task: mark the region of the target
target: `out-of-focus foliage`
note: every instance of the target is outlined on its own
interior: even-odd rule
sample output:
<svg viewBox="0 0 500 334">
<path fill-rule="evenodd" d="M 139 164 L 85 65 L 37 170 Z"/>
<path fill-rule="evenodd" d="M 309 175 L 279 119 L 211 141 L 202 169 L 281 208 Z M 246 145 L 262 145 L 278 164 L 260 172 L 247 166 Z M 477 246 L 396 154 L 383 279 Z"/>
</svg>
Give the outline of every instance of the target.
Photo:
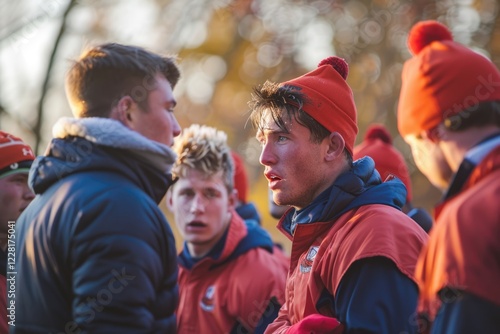
<svg viewBox="0 0 500 334">
<path fill-rule="evenodd" d="M 79 0 L 71 9 L 65 22 L 61 22 L 64 11 L 68 8 L 69 0 L 3 0 L 0 7 L 2 17 L 0 31 L 0 127 L 24 137 L 31 143 L 36 142 L 32 130 L 41 122 L 41 152 L 51 136 L 51 127 L 57 118 L 71 115 L 64 96 L 63 79 L 70 60 L 76 58 L 86 45 L 109 41 L 140 45 L 159 52 L 177 54 L 182 68 L 182 79 L 175 91 L 179 103 L 176 112 L 182 126 L 197 123 L 209 124 L 227 132 L 232 146 L 245 158 L 253 187 L 251 196 L 261 209 L 268 228 L 274 232 L 274 222 L 267 214 L 266 186 L 258 160 L 260 149 L 254 139 L 254 129 L 247 123 L 248 113 L 247 103 L 253 87 L 268 80 L 280 81 L 300 75 L 314 68 L 321 59 L 331 55 L 337 55 L 346 59 L 350 66 L 348 81 L 353 90 L 358 109 L 359 141 L 370 122 L 384 123 L 395 138 L 395 144 L 407 158 L 414 183 L 415 203 L 430 209 L 440 196 L 414 166 L 409 149 L 397 134 L 395 113 L 400 84 L 402 64 L 410 56 L 406 48 L 406 38 L 409 28 L 419 20 L 436 19 L 451 27 L 455 39 L 486 55 L 500 67 L 500 32 L 499 5 L 497 0 L 372 0 L 337 1 L 333 0 L 105 0 Z M 43 119 L 37 120 L 36 112 L 45 73 L 49 73 L 47 95 L 42 105 Z M 55 53 L 54 67 L 47 71 L 47 64 L 54 47 L 54 40 L 61 26 L 66 29 Z"/>
</svg>

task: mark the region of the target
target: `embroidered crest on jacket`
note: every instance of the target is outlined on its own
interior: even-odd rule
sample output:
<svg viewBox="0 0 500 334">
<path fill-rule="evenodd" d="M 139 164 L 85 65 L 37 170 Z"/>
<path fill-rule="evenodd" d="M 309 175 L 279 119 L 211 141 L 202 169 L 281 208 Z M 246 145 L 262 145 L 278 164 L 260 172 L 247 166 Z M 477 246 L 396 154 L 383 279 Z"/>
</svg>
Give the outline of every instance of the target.
<svg viewBox="0 0 500 334">
<path fill-rule="evenodd" d="M 212 285 L 207 288 L 207 289 L 204 296 L 201 301 L 200 304 L 201 308 L 206 311 L 213 311 L 214 307 L 214 303 L 215 287 L 216 286 Z"/>
<path fill-rule="evenodd" d="M 310 272 L 313 264 L 313 262 L 318 252 L 319 246 L 311 246 L 307 254 L 303 260 L 300 265 L 300 270 L 302 273 L 306 273 Z"/>
</svg>

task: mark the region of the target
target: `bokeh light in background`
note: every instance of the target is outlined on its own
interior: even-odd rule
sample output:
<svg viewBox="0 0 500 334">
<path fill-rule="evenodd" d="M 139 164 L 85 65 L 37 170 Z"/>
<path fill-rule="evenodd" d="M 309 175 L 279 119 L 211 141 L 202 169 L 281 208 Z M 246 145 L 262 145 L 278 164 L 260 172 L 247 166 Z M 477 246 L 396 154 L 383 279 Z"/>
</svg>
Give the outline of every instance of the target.
<svg viewBox="0 0 500 334">
<path fill-rule="evenodd" d="M 179 102 L 176 113 L 183 128 L 194 123 L 209 124 L 227 132 L 231 146 L 243 156 L 249 172 L 252 200 L 256 202 L 264 217 L 264 223 L 275 239 L 284 240 L 274 227 L 277 222 L 267 214 L 267 185 L 258 162 L 260 148 L 254 138 L 254 129 L 247 123 L 248 113 L 247 103 L 253 87 L 266 81 L 283 81 L 302 74 L 314 68 L 321 59 L 331 55 L 337 55 L 346 59 L 350 66 L 348 81 L 353 89 L 359 115 L 360 141 L 368 124 L 376 122 L 385 124 L 394 138 L 394 144 L 406 156 L 414 184 L 414 202 L 431 210 L 440 195 L 419 172 L 414 164 L 408 147 L 398 135 L 396 125 L 396 110 L 402 64 L 410 56 L 406 48 L 406 37 L 409 29 L 417 20 L 436 19 L 448 25 L 456 39 L 500 64 L 500 33 L 499 4 L 497 0 L 449 0 L 445 1 L 361 0 L 344 1 L 326 0 L 108 0 L 104 1 L 86 0 L 0 0 L 0 128 L 15 133 L 33 145 L 38 141 L 33 131 L 38 121 L 37 112 L 41 98 L 42 86 L 47 75 L 50 56 L 54 51 L 57 36 L 63 25 L 41 110 L 43 114 L 38 151 L 42 152 L 50 139 L 52 126 L 59 117 L 71 115 L 64 95 L 63 80 L 71 59 L 76 58 L 86 46 L 109 41 L 139 45 L 158 52 L 177 54 L 182 71 L 182 78 L 174 92 Z"/>
</svg>

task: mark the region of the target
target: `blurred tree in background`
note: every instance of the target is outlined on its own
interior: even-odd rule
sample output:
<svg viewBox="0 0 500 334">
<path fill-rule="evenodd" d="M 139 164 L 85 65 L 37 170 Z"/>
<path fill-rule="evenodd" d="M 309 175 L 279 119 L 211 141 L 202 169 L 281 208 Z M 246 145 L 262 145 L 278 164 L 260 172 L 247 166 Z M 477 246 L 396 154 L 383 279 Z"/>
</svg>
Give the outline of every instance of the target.
<svg viewBox="0 0 500 334">
<path fill-rule="evenodd" d="M 247 123 L 248 113 L 247 103 L 253 87 L 268 80 L 279 82 L 302 74 L 314 68 L 321 59 L 333 54 L 345 58 L 350 66 L 348 81 L 353 90 L 358 110 L 360 142 L 368 125 L 375 122 L 385 124 L 394 137 L 395 146 L 406 156 L 414 184 L 414 202 L 431 210 L 440 195 L 416 169 L 408 148 L 397 134 L 395 114 L 403 62 L 410 57 L 406 47 L 407 32 L 416 21 L 435 18 L 450 27 L 456 40 L 487 56 L 500 67 L 500 6 L 497 0 L 353 0 L 349 1 L 329 0 L 98 0 L 0 0 L 0 128 L 23 137 L 42 153 L 51 137 L 51 127 L 60 116 L 71 116 L 64 94 L 64 75 L 71 59 L 75 59 L 86 46 L 109 41 L 142 46 L 157 52 L 177 54 L 182 71 L 182 79 L 174 92 L 179 102 L 175 112 L 182 127 L 198 122 L 214 126 L 227 132 L 231 146 L 244 157 L 249 172 L 252 200 L 256 202 L 264 217 L 264 224 L 276 239 L 283 240 L 274 227 L 276 222 L 267 214 L 267 185 L 258 161 L 260 147 L 254 139 L 255 130 Z"/>
</svg>

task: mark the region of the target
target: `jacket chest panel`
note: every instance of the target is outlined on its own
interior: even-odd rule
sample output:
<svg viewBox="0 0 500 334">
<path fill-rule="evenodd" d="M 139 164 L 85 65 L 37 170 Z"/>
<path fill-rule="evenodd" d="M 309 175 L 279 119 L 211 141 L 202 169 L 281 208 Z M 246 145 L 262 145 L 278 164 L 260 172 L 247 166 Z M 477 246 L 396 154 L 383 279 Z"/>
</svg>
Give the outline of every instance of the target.
<svg viewBox="0 0 500 334">
<path fill-rule="evenodd" d="M 178 317 L 179 327 L 182 333 L 218 333 L 229 332 L 230 328 L 234 321 L 227 312 L 227 293 L 230 282 L 229 275 L 216 269 L 216 270 L 200 272 L 192 272 L 187 275 L 181 275 L 180 284 L 180 295 L 181 299 Z"/>
</svg>

